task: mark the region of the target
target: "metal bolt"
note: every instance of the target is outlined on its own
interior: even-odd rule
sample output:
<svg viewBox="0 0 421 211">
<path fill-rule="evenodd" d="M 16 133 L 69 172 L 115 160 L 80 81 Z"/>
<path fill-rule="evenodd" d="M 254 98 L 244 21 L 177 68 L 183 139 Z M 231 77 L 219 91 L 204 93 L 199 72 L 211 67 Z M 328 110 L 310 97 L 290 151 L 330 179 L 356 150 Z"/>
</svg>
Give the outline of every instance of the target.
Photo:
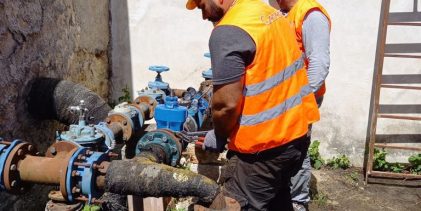
<svg viewBox="0 0 421 211">
<path fill-rule="evenodd" d="M 10 185 L 12 186 L 10 187 L 15 187 L 17 184 L 16 180 L 13 180 Z"/>
<path fill-rule="evenodd" d="M 57 153 L 56 148 L 54 147 L 52 147 L 50 148 L 50 152 L 52 155 L 56 155 Z"/>
<path fill-rule="evenodd" d="M 80 155 L 79 154 L 77 158 L 80 160 L 85 160 L 86 158 L 86 156 L 85 156 L 81 154 Z"/>
<path fill-rule="evenodd" d="M 79 188 L 75 187 L 72 188 L 72 193 L 79 193 L 81 190 Z"/>
<path fill-rule="evenodd" d="M 148 141 L 152 141 L 153 140 L 153 136 L 151 135 L 147 135 L 146 138 Z"/>
<path fill-rule="evenodd" d="M 127 121 L 125 120 L 122 122 L 125 127 L 127 125 Z"/>
<path fill-rule="evenodd" d="M 20 156 L 23 154 L 23 153 L 22 149 L 20 149 L 17 151 L 17 155 Z"/>
<path fill-rule="evenodd" d="M 75 177 L 76 176 L 80 176 L 80 172 L 79 172 L 75 170 L 72 171 L 72 176 Z"/>
<path fill-rule="evenodd" d="M 17 168 L 18 167 L 14 164 L 13 163 L 10 167 L 10 170 L 15 171 Z"/>
<path fill-rule="evenodd" d="M 94 170 L 95 169 L 104 169 L 104 166 L 99 165 L 95 163 L 93 165 Z"/>
<path fill-rule="evenodd" d="M 119 155 L 115 153 L 111 152 L 109 152 L 108 155 L 110 157 L 118 157 Z"/>
<path fill-rule="evenodd" d="M 168 142 L 168 140 L 166 136 L 163 136 L 162 139 L 163 142 L 166 143 Z"/>
</svg>

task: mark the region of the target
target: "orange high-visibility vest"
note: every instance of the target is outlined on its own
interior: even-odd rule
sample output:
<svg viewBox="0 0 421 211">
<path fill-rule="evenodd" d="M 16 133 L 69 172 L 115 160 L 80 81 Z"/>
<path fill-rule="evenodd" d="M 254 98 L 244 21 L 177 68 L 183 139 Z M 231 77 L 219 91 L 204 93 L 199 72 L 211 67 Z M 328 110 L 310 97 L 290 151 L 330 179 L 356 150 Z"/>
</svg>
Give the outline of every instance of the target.
<svg viewBox="0 0 421 211">
<path fill-rule="evenodd" d="M 302 29 L 304 20 L 306 16 L 310 11 L 317 10 L 321 11 L 327 18 L 329 21 L 329 27 L 331 26 L 331 22 L 330 17 L 326 10 L 315 0 L 298 0 L 297 2 L 291 9 L 288 13 L 287 18 L 291 23 L 295 29 L 297 41 L 299 43 L 300 49 L 304 52 L 305 52 L 304 45 L 303 47 L 302 33 Z M 320 97 L 324 95 L 326 91 L 326 87 L 324 82 L 323 84 L 319 90 L 315 93 L 316 97 Z M 306 58 L 306 70 L 308 67 L 308 61 Z"/>
<path fill-rule="evenodd" d="M 309 86 L 302 54 L 296 41 L 295 35 L 287 20 L 281 13 L 260 0 L 238 0 L 227 12 L 222 19 L 216 26 L 230 25 L 239 27 L 249 34 L 256 44 L 256 50 L 254 59 L 251 64 L 246 67 L 244 98 L 242 112 L 239 122 L 239 127 L 231 134 L 228 146 L 230 150 L 245 153 L 255 153 L 286 144 L 306 134 L 308 130 L 308 125 L 319 120 L 319 113 L 315 98 Z"/>
</svg>

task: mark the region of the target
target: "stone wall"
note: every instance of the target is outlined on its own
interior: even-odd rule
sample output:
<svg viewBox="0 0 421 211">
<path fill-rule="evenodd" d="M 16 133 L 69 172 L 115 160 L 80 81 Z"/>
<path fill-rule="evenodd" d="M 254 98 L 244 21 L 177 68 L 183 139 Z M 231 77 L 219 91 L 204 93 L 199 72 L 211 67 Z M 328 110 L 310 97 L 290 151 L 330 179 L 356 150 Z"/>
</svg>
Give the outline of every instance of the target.
<svg viewBox="0 0 421 211">
<path fill-rule="evenodd" d="M 26 110 L 25 99 L 27 85 L 33 79 L 39 77 L 48 77 L 61 78 L 82 84 L 107 100 L 109 92 L 109 61 L 108 54 L 110 36 L 109 23 L 109 0 L 23 0 L 19 1 L 11 0 L 0 0 L 0 116 L 0 136 L 6 139 L 19 138 L 32 143 L 42 152 L 53 142 L 56 129 L 63 126 L 53 121 L 38 121 L 31 118 Z M 47 198 L 46 192 L 48 188 L 38 188 L 32 188 L 32 192 L 20 197 L 6 194 L 0 194 L 0 210 L 19 210 L 28 209 L 42 210 Z"/>
</svg>

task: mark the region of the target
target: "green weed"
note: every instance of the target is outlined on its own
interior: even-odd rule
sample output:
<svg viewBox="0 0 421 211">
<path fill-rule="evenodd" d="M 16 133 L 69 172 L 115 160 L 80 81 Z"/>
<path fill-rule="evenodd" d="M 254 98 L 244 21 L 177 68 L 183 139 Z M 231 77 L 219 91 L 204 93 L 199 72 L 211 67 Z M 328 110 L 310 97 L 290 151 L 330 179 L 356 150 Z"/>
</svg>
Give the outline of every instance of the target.
<svg viewBox="0 0 421 211">
<path fill-rule="evenodd" d="M 314 141 L 313 141 L 309 148 L 309 154 L 312 168 L 319 169 L 324 165 L 324 161 L 320 155 L 319 150 L 320 141 L 316 140 Z"/>
<path fill-rule="evenodd" d="M 339 168 L 343 169 L 347 169 L 352 166 L 351 165 L 351 164 L 348 157 L 346 155 L 342 155 L 336 158 L 334 156 L 333 158 L 328 160 L 327 162 L 327 166 L 329 166 L 335 169 L 339 169 Z"/>
</svg>

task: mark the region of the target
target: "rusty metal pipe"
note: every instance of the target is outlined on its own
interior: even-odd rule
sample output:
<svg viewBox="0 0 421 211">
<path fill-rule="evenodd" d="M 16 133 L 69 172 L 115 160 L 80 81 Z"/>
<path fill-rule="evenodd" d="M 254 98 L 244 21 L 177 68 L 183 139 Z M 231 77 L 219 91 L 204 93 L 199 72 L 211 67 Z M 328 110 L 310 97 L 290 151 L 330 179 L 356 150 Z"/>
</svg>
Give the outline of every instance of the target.
<svg viewBox="0 0 421 211">
<path fill-rule="evenodd" d="M 219 191 L 219 187 L 216 182 L 206 177 L 184 169 L 178 169 L 167 165 L 155 163 L 156 157 L 146 155 L 129 160 L 112 161 L 107 171 L 105 181 L 105 191 L 125 195 L 135 195 L 145 197 L 162 197 L 169 196 L 176 197 L 195 196 L 200 198 L 205 202 L 210 202 L 215 198 Z"/>
<path fill-rule="evenodd" d="M 33 156 L 28 155 L 24 159 L 19 162 L 18 167 L 19 174 L 22 181 L 41 184 L 45 184 L 56 185 L 60 184 L 60 179 L 63 174 L 67 170 L 68 160 L 60 158 L 53 158 Z"/>
<path fill-rule="evenodd" d="M 123 129 L 120 123 L 116 122 L 112 122 L 106 126 L 113 132 L 113 133 L 116 140 L 122 140 L 123 136 Z"/>
</svg>

